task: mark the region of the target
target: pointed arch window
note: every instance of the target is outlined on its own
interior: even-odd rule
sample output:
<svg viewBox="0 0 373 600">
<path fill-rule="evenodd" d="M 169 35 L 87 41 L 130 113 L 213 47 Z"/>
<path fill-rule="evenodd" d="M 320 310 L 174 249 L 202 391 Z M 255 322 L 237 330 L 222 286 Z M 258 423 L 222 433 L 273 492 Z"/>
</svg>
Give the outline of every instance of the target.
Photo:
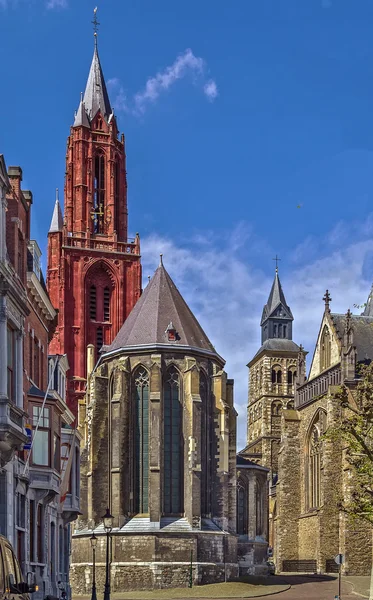
<svg viewBox="0 0 373 600">
<path fill-rule="evenodd" d="M 98 152 L 95 157 L 94 168 L 94 186 L 93 209 L 92 213 L 94 233 L 103 234 L 104 233 L 104 220 L 105 198 L 105 158 L 103 152 Z"/>
<path fill-rule="evenodd" d="M 324 370 L 329 368 L 331 364 L 331 338 L 329 328 L 325 325 L 323 330 L 321 339 L 320 356 L 320 370 Z"/>
<path fill-rule="evenodd" d="M 175 367 L 171 367 L 166 374 L 164 389 L 164 454 L 163 477 L 163 510 L 164 514 L 179 514 L 183 512 L 183 448 L 182 425 L 182 407 L 180 399 L 180 381 L 179 374 Z"/>
<path fill-rule="evenodd" d="M 315 509 L 321 506 L 322 497 L 321 482 L 322 456 L 323 445 L 322 438 L 325 427 L 325 414 L 323 411 L 319 411 L 314 420 L 309 431 L 307 447 L 307 459 L 308 467 L 306 470 L 307 479 L 306 484 L 308 510 Z"/>
<path fill-rule="evenodd" d="M 247 517 L 248 513 L 248 500 L 247 487 L 245 483 L 241 478 L 237 482 L 237 533 L 240 535 L 248 535 L 248 521 Z"/>
<path fill-rule="evenodd" d="M 211 513 L 210 490 L 210 433 L 208 425 L 209 421 L 208 382 L 206 376 L 201 371 L 200 376 L 200 387 L 201 409 L 201 515 L 206 517 Z"/>
<path fill-rule="evenodd" d="M 149 508 L 148 498 L 149 486 L 149 377 L 148 373 L 144 367 L 139 367 L 134 374 L 134 475 L 134 508 L 136 513 L 147 513 Z"/>
</svg>

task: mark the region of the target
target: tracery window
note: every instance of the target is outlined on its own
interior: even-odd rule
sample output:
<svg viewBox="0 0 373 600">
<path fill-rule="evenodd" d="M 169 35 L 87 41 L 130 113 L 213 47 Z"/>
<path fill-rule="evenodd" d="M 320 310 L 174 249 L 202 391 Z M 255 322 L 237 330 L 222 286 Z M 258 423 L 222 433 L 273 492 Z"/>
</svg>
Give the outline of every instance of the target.
<svg viewBox="0 0 373 600">
<path fill-rule="evenodd" d="M 201 371 L 200 376 L 200 387 L 201 409 L 201 516 L 208 516 L 211 511 L 210 492 L 210 453 L 211 449 L 210 446 L 211 442 L 209 429 L 208 426 L 209 422 L 208 383 L 206 376 Z"/>
<path fill-rule="evenodd" d="M 311 426 L 309 433 L 307 449 L 307 463 L 308 461 L 307 476 L 308 480 L 306 483 L 308 509 L 314 509 L 320 507 L 322 499 L 321 486 L 322 451 L 322 435 L 324 431 L 325 412 L 319 411 Z"/>
<path fill-rule="evenodd" d="M 331 364 L 331 338 L 329 328 L 325 325 L 323 330 L 321 339 L 320 356 L 320 370 L 324 370 L 329 368 Z"/>
<path fill-rule="evenodd" d="M 105 192 L 105 160 L 103 152 L 98 152 L 95 157 L 94 172 L 94 185 L 93 208 L 92 216 L 93 218 L 93 227 L 94 233 L 105 234 L 104 227 Z"/>
<path fill-rule="evenodd" d="M 180 400 L 180 380 L 178 372 L 174 366 L 167 370 L 164 387 L 164 454 L 163 477 L 163 510 L 164 514 L 180 514 L 183 510 L 183 447 L 182 424 L 182 406 Z"/>
<path fill-rule="evenodd" d="M 248 521 L 247 517 L 248 513 L 248 500 L 247 487 L 245 483 L 242 479 L 238 479 L 237 484 L 237 533 L 240 535 L 247 535 L 248 531 Z"/>
<path fill-rule="evenodd" d="M 134 374 L 134 507 L 136 513 L 147 513 L 149 505 L 148 502 L 149 478 L 149 377 L 148 373 L 144 367 L 139 367 Z"/>
</svg>

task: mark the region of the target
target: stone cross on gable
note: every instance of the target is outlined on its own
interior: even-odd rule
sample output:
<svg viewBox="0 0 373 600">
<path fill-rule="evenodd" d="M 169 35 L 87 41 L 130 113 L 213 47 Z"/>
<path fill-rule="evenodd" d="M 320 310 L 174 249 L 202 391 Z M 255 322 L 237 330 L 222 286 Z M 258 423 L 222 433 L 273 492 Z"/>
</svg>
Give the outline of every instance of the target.
<svg viewBox="0 0 373 600">
<path fill-rule="evenodd" d="M 329 305 L 332 300 L 332 299 L 328 290 L 327 288 L 325 295 L 324 294 L 323 300 L 325 303 L 325 308 L 329 310 Z"/>
</svg>

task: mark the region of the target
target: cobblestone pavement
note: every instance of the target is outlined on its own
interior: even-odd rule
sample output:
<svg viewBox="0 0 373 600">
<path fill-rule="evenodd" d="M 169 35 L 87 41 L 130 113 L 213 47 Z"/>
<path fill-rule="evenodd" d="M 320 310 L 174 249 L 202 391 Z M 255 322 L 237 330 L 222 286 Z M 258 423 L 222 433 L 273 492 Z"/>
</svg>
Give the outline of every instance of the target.
<svg viewBox="0 0 373 600">
<path fill-rule="evenodd" d="M 273 598 L 273 600 L 334 600 L 338 594 L 338 582 L 336 578 L 317 576 L 311 576 L 292 575 L 288 576 L 279 576 L 279 579 L 285 581 L 291 585 L 290 589 L 268 597 L 268 599 Z M 362 600 L 362 596 L 352 593 L 352 585 L 347 582 L 343 582 L 342 589 L 341 600 Z M 270 585 L 267 590 L 270 594 Z"/>
<path fill-rule="evenodd" d="M 275 596 L 280 600 L 334 600 L 338 593 L 338 580 L 330 577 L 302 576 L 295 575 L 293 576 L 285 576 L 280 578 L 288 582 L 292 587 L 288 590 Z M 342 582 L 342 587 L 341 600 L 357 600 L 362 597 L 352 593 L 352 585 L 347 582 Z"/>
</svg>

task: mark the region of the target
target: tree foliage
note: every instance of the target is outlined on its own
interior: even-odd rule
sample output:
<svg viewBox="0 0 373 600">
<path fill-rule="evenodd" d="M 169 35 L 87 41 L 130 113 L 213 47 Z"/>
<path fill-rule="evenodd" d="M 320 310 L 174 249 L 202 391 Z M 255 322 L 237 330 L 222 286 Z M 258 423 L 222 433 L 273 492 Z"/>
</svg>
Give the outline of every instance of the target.
<svg viewBox="0 0 373 600">
<path fill-rule="evenodd" d="M 368 365 L 359 365 L 360 380 L 356 388 L 352 393 L 346 386 L 341 386 L 335 396 L 339 401 L 342 409 L 340 423 L 330 433 L 330 437 L 342 441 L 346 460 L 351 469 L 351 491 L 341 507 L 344 511 L 351 515 L 362 518 L 373 525 L 373 362 Z"/>
</svg>

